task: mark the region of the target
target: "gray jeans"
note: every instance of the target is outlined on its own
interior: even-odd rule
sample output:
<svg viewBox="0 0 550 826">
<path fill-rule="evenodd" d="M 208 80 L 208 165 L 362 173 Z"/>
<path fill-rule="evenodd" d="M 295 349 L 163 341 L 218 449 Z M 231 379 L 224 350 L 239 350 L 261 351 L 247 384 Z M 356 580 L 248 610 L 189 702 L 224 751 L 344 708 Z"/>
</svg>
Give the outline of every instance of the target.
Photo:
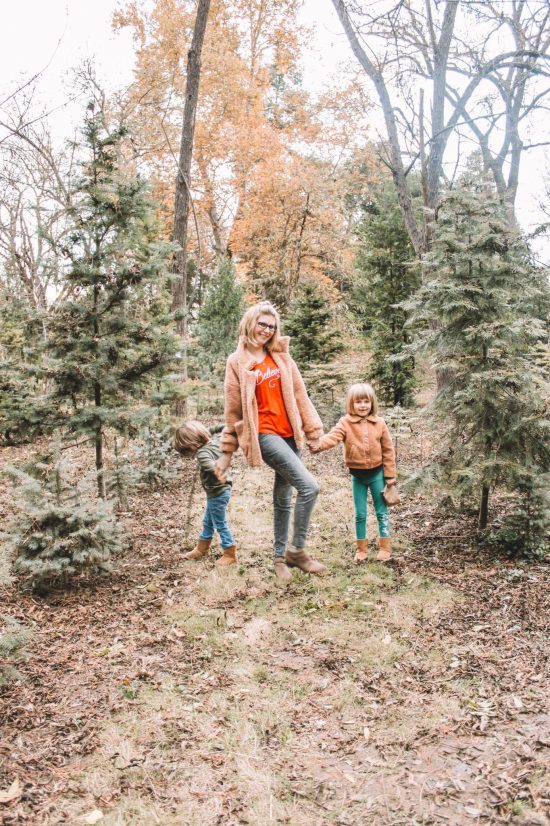
<svg viewBox="0 0 550 826">
<path fill-rule="evenodd" d="M 293 438 L 286 438 L 273 434 L 259 434 L 259 440 L 262 457 L 266 464 L 276 472 L 273 490 L 274 522 L 274 553 L 276 557 L 284 556 L 288 539 L 293 488 L 297 490 L 297 495 L 294 512 L 293 547 L 300 548 L 305 547 L 310 519 L 320 488 L 317 482 L 301 461 L 299 451 Z"/>
</svg>

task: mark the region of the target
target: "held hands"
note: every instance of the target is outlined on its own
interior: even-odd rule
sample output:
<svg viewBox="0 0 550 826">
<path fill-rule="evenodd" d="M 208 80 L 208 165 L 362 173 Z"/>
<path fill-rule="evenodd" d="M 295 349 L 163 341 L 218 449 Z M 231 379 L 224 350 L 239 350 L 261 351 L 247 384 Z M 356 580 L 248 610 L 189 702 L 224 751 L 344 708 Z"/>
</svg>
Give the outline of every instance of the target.
<svg viewBox="0 0 550 826">
<path fill-rule="evenodd" d="M 221 483 L 225 483 L 227 479 L 227 471 L 231 463 L 232 454 L 224 452 L 218 459 L 215 464 L 213 470 L 215 475 Z"/>
<path fill-rule="evenodd" d="M 385 482 L 388 487 L 390 487 L 396 484 L 396 479 L 394 478 L 392 479 L 386 479 Z"/>
<path fill-rule="evenodd" d="M 320 439 L 316 439 L 308 442 L 308 447 L 311 453 L 316 453 L 320 452 Z"/>
</svg>

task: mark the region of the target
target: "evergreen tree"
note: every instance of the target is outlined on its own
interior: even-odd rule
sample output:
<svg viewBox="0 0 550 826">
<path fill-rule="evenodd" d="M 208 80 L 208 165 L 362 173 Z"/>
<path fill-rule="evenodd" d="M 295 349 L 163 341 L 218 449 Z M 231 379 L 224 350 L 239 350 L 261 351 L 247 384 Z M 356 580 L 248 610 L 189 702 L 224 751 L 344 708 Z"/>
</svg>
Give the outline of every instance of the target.
<svg viewBox="0 0 550 826">
<path fill-rule="evenodd" d="M 14 482 L 20 514 L 3 533 L 2 539 L 14 561 L 15 572 L 19 574 L 34 587 L 43 587 L 54 582 L 66 583 L 69 578 L 86 570 L 107 570 L 111 555 L 121 551 L 124 543 L 123 531 L 116 523 L 108 504 L 102 501 L 91 502 L 81 497 L 77 488 L 65 482 L 61 462 L 57 455 L 52 463 L 47 456 L 24 469 L 11 468 L 7 471 Z"/>
<path fill-rule="evenodd" d="M 243 289 L 237 284 L 234 264 L 231 259 L 226 257 L 221 260 L 215 275 L 207 286 L 204 301 L 200 309 L 197 326 L 197 368 L 200 375 L 207 379 L 214 375 L 218 377 L 223 374 L 227 357 L 234 348 L 237 338 L 239 320 L 244 312 Z"/>
<path fill-rule="evenodd" d="M 149 394 L 154 391 L 156 404 L 160 404 L 170 391 L 161 381 L 171 364 L 176 350 L 176 340 L 171 331 L 167 291 L 168 265 L 173 247 L 161 240 L 160 232 L 146 183 L 138 177 L 125 176 L 117 165 L 124 129 L 106 133 L 98 116 L 91 112 L 86 119 L 83 131 L 88 158 L 73 194 L 69 216 L 72 226 L 61 250 L 67 263 L 65 281 L 71 298 L 55 307 L 50 323 L 48 349 L 50 357 L 49 372 L 54 385 L 54 397 L 63 410 L 65 431 L 69 434 L 84 434 L 94 441 L 99 496 L 105 497 L 103 442 L 105 427 L 127 430 L 135 415 L 142 414 Z"/>
<path fill-rule="evenodd" d="M 405 326 L 408 314 L 401 303 L 412 295 L 420 283 L 418 267 L 413 265 L 415 254 L 409 239 L 393 185 L 388 182 L 379 185 L 370 193 L 371 201 L 363 210 L 364 214 L 357 228 L 359 248 L 356 260 L 356 283 L 352 296 L 352 306 L 364 333 L 368 336 L 372 357 L 369 367 L 369 377 L 375 382 L 381 399 L 388 404 L 407 406 L 413 401 L 415 359 L 408 347 L 412 339 L 412 330 Z"/>
<path fill-rule="evenodd" d="M 132 464 L 134 469 L 134 483 L 138 486 L 147 486 L 151 488 L 158 488 L 176 478 L 178 473 L 179 463 L 172 445 L 173 435 L 170 426 L 160 431 L 156 431 L 150 428 L 145 428 L 140 434 L 140 442 L 136 447 L 134 451 L 135 460 Z"/>
<path fill-rule="evenodd" d="M 329 361 L 344 349 L 340 334 L 336 326 L 333 311 L 328 301 L 315 284 L 311 282 L 305 282 L 298 296 L 291 304 L 284 326 L 284 332 L 291 337 L 291 354 L 302 370 L 313 364 L 323 364 Z"/>
<path fill-rule="evenodd" d="M 44 342 L 40 321 L 35 310 L 26 303 L 13 297 L 0 305 L 0 443 L 15 444 L 38 436 L 51 429 L 55 422 L 55 410 L 48 397 L 42 361 Z"/>
<path fill-rule="evenodd" d="M 530 265 L 527 249 L 518 232 L 510 227 L 506 210 L 488 187 L 467 182 L 460 188 L 448 194 L 440 207 L 431 254 L 426 259 L 426 281 L 409 304 L 414 320 L 426 327 L 417 346 L 428 352 L 435 368 L 444 371 L 450 378 L 435 398 L 435 409 L 446 425 L 446 440 L 437 457 L 440 475 L 453 483 L 460 493 L 479 492 L 479 528 L 487 526 L 489 491 L 500 484 L 515 489 L 522 474 L 536 475 L 548 471 L 550 460 L 550 426 L 543 398 L 544 375 L 537 363 L 537 346 L 545 337 L 544 319 L 548 311 L 549 295 L 545 275 Z"/>
<path fill-rule="evenodd" d="M 487 537 L 490 544 L 504 551 L 509 557 L 545 558 L 550 550 L 550 478 L 548 474 L 540 476 L 527 470 L 519 475 L 516 485 L 517 498 L 511 511 L 506 514 L 499 527 L 491 532 Z"/>
</svg>

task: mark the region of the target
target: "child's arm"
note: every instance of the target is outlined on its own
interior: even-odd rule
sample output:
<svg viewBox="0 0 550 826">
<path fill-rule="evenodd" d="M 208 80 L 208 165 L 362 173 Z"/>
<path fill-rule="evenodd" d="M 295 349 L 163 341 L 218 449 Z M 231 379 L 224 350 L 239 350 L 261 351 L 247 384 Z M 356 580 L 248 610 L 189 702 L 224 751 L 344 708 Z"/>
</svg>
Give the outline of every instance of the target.
<svg viewBox="0 0 550 826">
<path fill-rule="evenodd" d="M 396 468 L 395 451 L 392 439 L 387 426 L 384 421 L 381 439 L 381 444 L 384 476 L 386 481 L 389 485 L 395 484 L 396 480 Z"/>
<path fill-rule="evenodd" d="M 224 424 L 223 423 L 219 423 L 208 427 L 208 429 L 211 435 L 214 435 L 222 432 L 224 428 Z"/>
<path fill-rule="evenodd" d="M 204 471 L 209 472 L 213 472 L 216 460 L 212 454 L 205 451 L 199 450 L 195 455 L 197 461 L 200 468 Z"/>
<path fill-rule="evenodd" d="M 321 437 L 318 445 L 314 452 L 319 452 L 330 449 L 346 439 L 346 434 L 342 418 L 340 421 L 326 434 Z"/>
</svg>

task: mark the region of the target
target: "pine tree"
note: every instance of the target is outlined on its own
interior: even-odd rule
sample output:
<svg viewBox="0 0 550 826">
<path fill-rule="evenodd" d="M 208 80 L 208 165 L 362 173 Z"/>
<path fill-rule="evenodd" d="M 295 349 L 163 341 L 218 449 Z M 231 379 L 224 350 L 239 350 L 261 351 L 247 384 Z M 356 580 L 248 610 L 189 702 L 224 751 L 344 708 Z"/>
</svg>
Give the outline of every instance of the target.
<svg viewBox="0 0 550 826">
<path fill-rule="evenodd" d="M 506 514 L 497 529 L 491 531 L 487 538 L 490 544 L 504 551 L 511 558 L 523 557 L 533 559 L 547 557 L 550 550 L 550 478 L 548 474 L 540 476 L 527 470 L 519 475 L 516 484 L 517 498 L 510 512 Z"/>
<path fill-rule="evenodd" d="M 140 442 L 134 450 L 134 456 L 137 461 L 133 463 L 134 467 L 134 485 L 139 486 L 147 486 L 154 489 L 174 480 L 178 475 L 179 462 L 175 461 L 176 455 L 172 445 L 173 436 L 170 426 L 158 431 L 146 427 L 140 434 Z"/>
<path fill-rule="evenodd" d="M 237 336 L 239 321 L 244 311 L 243 290 L 237 283 L 234 264 L 230 258 L 223 258 L 220 262 L 216 273 L 208 285 L 199 314 L 197 326 L 197 371 L 205 380 L 215 375 L 218 379 L 223 373 L 227 356 L 235 347 Z"/>
<path fill-rule="evenodd" d="M 291 354 L 302 370 L 314 364 L 323 364 L 329 361 L 344 349 L 340 334 L 336 326 L 333 311 L 328 301 L 315 284 L 311 282 L 305 282 L 298 296 L 291 304 L 284 326 L 284 332 L 291 337 Z"/>
<path fill-rule="evenodd" d="M 375 383 L 381 399 L 388 404 L 406 406 L 413 402 L 415 360 L 408 347 L 412 339 L 412 330 L 405 326 L 408 314 L 401 303 L 412 295 L 420 283 L 418 266 L 412 265 L 415 255 L 404 222 L 393 184 L 379 184 L 369 193 L 371 198 L 357 229 L 359 248 L 356 260 L 356 282 L 352 297 L 352 306 L 363 331 L 368 337 L 372 355 L 368 375 Z"/>
<path fill-rule="evenodd" d="M 8 472 L 15 484 L 16 505 L 21 509 L 18 517 L 7 527 L 2 536 L 9 554 L 13 557 L 15 571 L 34 587 L 43 587 L 56 582 L 65 583 L 72 577 L 84 571 L 108 570 L 110 556 L 121 551 L 125 541 L 123 531 L 116 522 L 109 505 L 102 501 L 90 501 L 81 496 L 77 488 L 65 482 L 62 464 L 58 455 L 51 461 L 51 456 L 40 459 L 25 469 L 9 468 Z"/>
<path fill-rule="evenodd" d="M 99 116 L 91 112 L 86 119 L 83 132 L 88 158 L 74 192 L 69 217 L 72 225 L 62 251 L 67 264 L 65 282 L 71 297 L 55 307 L 50 324 L 48 350 L 50 358 L 49 373 L 54 385 L 54 397 L 63 412 L 66 434 L 84 434 L 94 441 L 99 496 L 105 498 L 103 443 L 105 428 L 127 431 L 135 413 L 143 417 L 143 410 L 153 392 L 158 405 L 170 391 L 161 381 L 173 361 L 177 344 L 170 327 L 169 302 L 167 293 L 168 263 L 173 248 L 162 239 L 146 183 L 138 177 L 125 176 L 116 163 L 125 131 L 120 128 L 109 134 L 104 131 Z"/>
<path fill-rule="evenodd" d="M 487 527 L 489 492 L 498 485 L 515 489 L 522 472 L 537 474 L 547 472 L 550 465 L 550 426 L 543 398 L 544 375 L 537 363 L 537 346 L 545 337 L 544 322 L 550 300 L 545 275 L 531 265 L 526 247 L 518 232 L 510 227 L 506 209 L 487 186 L 466 182 L 461 188 L 449 193 L 443 201 L 439 211 L 432 251 L 425 261 L 426 281 L 409 304 L 414 320 L 425 327 L 418 346 L 430 355 L 434 367 L 445 372 L 449 380 L 436 396 L 434 407 L 446 427 L 446 439 L 438 455 L 440 475 L 450 481 L 461 494 L 477 491 L 479 499 L 479 528 Z"/>
<path fill-rule="evenodd" d="M 42 365 L 43 343 L 41 324 L 36 312 L 29 305 L 14 296 L 0 305 L 0 442 L 4 441 L 8 444 L 13 444 L 37 437 L 52 429 L 55 423 L 55 409 L 48 398 L 46 390 L 45 373 Z"/>
</svg>

